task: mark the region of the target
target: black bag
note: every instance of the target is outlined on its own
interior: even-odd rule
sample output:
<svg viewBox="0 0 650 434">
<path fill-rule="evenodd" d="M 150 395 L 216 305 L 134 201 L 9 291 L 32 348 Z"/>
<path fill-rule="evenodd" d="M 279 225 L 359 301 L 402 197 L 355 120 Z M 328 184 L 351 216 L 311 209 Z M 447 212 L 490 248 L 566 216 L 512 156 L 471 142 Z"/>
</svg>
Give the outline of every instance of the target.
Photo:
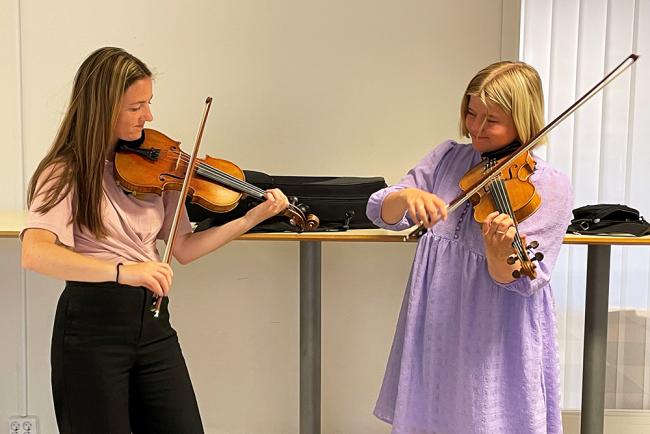
<svg viewBox="0 0 650 434">
<path fill-rule="evenodd" d="M 305 176 L 272 176 L 258 171 L 244 170 L 246 182 L 254 185 L 261 189 L 278 188 L 290 198 L 296 197 L 299 205 L 306 207 L 305 214 L 314 213 L 320 220 L 318 231 L 343 231 L 350 229 L 377 228 L 367 219 L 365 211 L 369 197 L 375 192 L 387 186 L 383 177 L 327 177 Z M 198 205 L 187 203 L 187 209 L 191 221 L 199 222 L 196 231 L 201 231 L 213 226 L 217 226 L 243 216 L 248 210 L 258 204 L 260 201 L 246 196 L 232 211 L 224 213 L 213 213 Z M 270 232 L 299 231 L 296 227 L 291 225 L 286 217 L 278 216 L 269 219 L 252 229 L 251 232 Z"/>
<path fill-rule="evenodd" d="M 599 204 L 580 207 L 573 210 L 574 218 L 567 230 L 568 233 L 587 234 L 592 235 L 605 234 L 603 235 L 620 233 L 641 236 L 650 235 L 650 224 L 642 218 L 638 210 L 621 204 Z"/>
</svg>

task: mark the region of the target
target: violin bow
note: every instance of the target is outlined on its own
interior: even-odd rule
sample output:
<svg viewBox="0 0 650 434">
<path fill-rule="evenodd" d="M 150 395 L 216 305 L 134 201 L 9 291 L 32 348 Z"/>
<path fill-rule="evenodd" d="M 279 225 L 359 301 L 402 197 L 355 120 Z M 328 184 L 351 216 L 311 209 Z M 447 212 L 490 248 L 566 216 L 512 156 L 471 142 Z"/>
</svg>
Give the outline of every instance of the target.
<svg viewBox="0 0 650 434">
<path fill-rule="evenodd" d="M 501 161 L 490 169 L 483 180 L 479 181 L 466 192 L 452 201 L 447 206 L 447 212 L 450 213 L 500 175 L 503 169 L 523 154 L 531 149 L 547 134 L 559 124 L 600 91 L 628 68 L 638 59 L 639 55 L 635 54 L 631 54 L 587 92 L 541 130 L 525 145 L 520 146 L 516 151 L 506 158 Z M 422 222 L 418 227 L 403 237 L 403 241 L 408 241 L 409 239 L 421 237 L 427 230 Z"/>
<path fill-rule="evenodd" d="M 212 97 L 207 96 L 205 105 L 192 153 L 188 163 L 183 183 L 174 215 L 170 231 L 162 261 L 171 265 L 172 254 L 177 228 L 181 213 L 183 210 L 185 200 L 190 183 L 194 174 L 194 167 L 204 130 L 205 125 L 212 101 Z M 159 317 L 163 296 L 159 296 L 155 298 L 155 305 L 152 309 L 155 318 Z M 180 156 L 177 164 L 180 162 Z"/>
</svg>

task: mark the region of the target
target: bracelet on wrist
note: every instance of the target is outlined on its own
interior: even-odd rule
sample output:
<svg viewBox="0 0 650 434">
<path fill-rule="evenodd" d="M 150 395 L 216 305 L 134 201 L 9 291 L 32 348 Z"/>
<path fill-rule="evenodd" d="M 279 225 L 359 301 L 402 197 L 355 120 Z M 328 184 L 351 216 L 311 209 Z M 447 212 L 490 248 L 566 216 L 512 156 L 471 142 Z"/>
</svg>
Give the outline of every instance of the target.
<svg viewBox="0 0 650 434">
<path fill-rule="evenodd" d="M 120 269 L 120 267 L 124 264 L 122 263 L 118 263 L 116 266 L 116 275 L 115 282 L 118 283 L 119 283 Z"/>
</svg>

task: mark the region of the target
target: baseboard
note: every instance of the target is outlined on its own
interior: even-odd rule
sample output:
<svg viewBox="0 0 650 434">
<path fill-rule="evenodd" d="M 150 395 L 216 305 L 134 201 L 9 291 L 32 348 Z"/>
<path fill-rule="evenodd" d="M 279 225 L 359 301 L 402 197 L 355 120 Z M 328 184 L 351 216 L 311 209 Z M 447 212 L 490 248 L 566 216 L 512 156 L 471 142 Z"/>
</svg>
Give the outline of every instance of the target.
<svg viewBox="0 0 650 434">
<path fill-rule="evenodd" d="M 650 410 L 606 410 L 604 421 L 604 434 L 637 434 L 650 433 Z M 580 411 L 574 410 L 562 411 L 564 434 L 580 434 Z"/>
</svg>

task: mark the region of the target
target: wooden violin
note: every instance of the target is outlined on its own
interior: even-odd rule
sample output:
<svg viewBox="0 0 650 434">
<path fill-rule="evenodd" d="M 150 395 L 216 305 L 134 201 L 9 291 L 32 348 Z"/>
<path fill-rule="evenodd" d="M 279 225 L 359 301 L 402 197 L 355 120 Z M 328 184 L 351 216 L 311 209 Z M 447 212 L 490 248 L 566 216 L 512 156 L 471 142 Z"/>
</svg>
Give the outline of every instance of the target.
<svg viewBox="0 0 650 434">
<path fill-rule="evenodd" d="M 526 275 L 532 279 L 536 277 L 535 265 L 532 261 L 541 261 L 545 255 L 537 250 L 531 257 L 531 249 L 536 249 L 539 245 L 537 241 L 533 241 L 526 246 L 518 231 L 518 223 L 524 220 L 536 211 L 541 204 L 541 199 L 530 179 L 535 169 L 536 163 L 530 151 L 522 154 L 503 169 L 499 173 L 494 179 L 468 199 L 473 206 L 475 220 L 481 224 L 485 221 L 488 215 L 495 211 L 509 215 L 514 222 L 515 234 L 513 241 L 513 248 L 514 252 L 508 259 L 508 264 L 512 265 L 519 261 L 521 269 L 513 271 L 513 277 L 518 278 L 522 275 Z M 465 173 L 459 183 L 461 190 L 465 192 L 469 190 L 499 163 L 498 159 L 486 158 L 485 159 Z"/>
<path fill-rule="evenodd" d="M 181 190 L 190 156 L 181 150 L 180 143 L 153 129 L 144 129 L 142 138 L 134 142 L 121 141 L 116 150 L 114 172 L 117 183 L 125 190 L 138 193 L 155 193 L 160 195 L 164 190 Z M 196 160 L 188 192 L 191 201 L 213 212 L 228 212 L 234 208 L 245 195 L 264 201 L 265 191 L 245 181 L 244 172 L 235 163 L 207 156 Z M 320 220 L 313 214 L 306 214 L 307 209 L 295 200 L 280 214 L 287 217 L 292 225 L 297 227 L 299 231 L 317 229 Z"/>
</svg>

